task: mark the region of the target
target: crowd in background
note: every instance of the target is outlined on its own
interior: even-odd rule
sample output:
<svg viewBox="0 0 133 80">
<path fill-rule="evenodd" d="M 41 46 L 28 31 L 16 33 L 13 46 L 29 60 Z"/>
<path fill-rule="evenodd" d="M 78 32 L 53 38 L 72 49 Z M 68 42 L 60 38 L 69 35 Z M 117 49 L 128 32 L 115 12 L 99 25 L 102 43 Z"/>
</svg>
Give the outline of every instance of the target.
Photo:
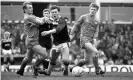
<svg viewBox="0 0 133 80">
<path fill-rule="evenodd" d="M 113 22 L 113 20 L 111 24 L 107 24 L 107 22 L 105 25 L 101 24 L 100 29 L 101 36 L 104 33 L 103 37 L 99 40 L 101 40 L 99 45 L 99 49 L 102 49 L 106 56 L 108 60 L 113 62 L 113 64 L 125 64 L 125 65 L 129 64 L 133 64 L 133 24 L 116 24 L 116 26 Z"/>
<path fill-rule="evenodd" d="M 104 53 L 106 58 L 105 58 L 104 62 L 110 64 L 114 64 L 118 65 L 125 64 L 123 65 L 133 64 L 133 23 L 131 24 L 114 24 L 112 19 L 112 23 L 109 23 L 107 22 L 104 24 L 101 23 L 100 25 L 99 32 L 99 37 L 98 39 L 100 43 L 99 44 L 98 49 Z M 13 23 L 15 22 L 9 23 L 6 22 L 1 24 L 1 38 L 3 38 L 3 34 L 5 31 L 9 31 L 11 33 L 11 37 L 13 40 L 13 54 L 16 55 L 24 55 L 26 51 L 25 40 L 26 36 L 24 34 L 24 24 L 22 23 Z M 84 51 L 85 50 L 81 49 L 80 50 L 79 41 L 80 43 L 79 34 L 76 34 L 76 40 L 72 41 L 73 45 L 70 46 L 70 49 L 71 61 L 75 60 L 75 59 L 80 57 L 83 58 L 84 54 L 83 56 Z M 74 24 L 69 24 L 69 26 L 72 26 Z"/>
<path fill-rule="evenodd" d="M 2 23 L 1 26 L 1 38 L 3 38 L 3 35 L 5 31 L 9 31 L 10 33 L 10 37 L 12 38 L 13 44 L 13 54 L 16 55 L 21 55 L 25 54 L 26 50 L 25 43 L 24 27 L 24 24 L 19 22 L 20 23 L 16 23 L 12 22 L 10 23 L 4 22 L 6 23 Z"/>
</svg>

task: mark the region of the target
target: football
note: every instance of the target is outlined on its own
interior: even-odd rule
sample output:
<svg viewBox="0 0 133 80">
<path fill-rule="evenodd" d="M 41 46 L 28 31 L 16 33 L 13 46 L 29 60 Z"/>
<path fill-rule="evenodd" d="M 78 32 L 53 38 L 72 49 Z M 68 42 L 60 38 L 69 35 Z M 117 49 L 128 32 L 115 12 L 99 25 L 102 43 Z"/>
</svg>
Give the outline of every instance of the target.
<svg viewBox="0 0 133 80">
<path fill-rule="evenodd" d="M 82 72 L 83 72 L 83 68 L 81 67 L 77 66 L 73 68 L 72 71 L 72 75 L 76 77 L 80 77 Z"/>
</svg>

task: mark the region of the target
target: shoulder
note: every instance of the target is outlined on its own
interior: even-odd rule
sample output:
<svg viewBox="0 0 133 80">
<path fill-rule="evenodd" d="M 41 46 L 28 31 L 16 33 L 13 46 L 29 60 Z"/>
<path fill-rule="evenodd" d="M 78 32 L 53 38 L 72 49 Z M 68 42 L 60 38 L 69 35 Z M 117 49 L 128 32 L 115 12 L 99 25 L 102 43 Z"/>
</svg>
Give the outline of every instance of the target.
<svg viewBox="0 0 133 80">
<path fill-rule="evenodd" d="M 82 15 L 81 14 L 80 18 L 84 18 L 88 15 L 86 14 Z"/>
<path fill-rule="evenodd" d="M 27 20 L 29 16 L 25 14 L 24 15 L 24 20 Z"/>
<path fill-rule="evenodd" d="M 90 14 L 86 14 L 82 15 L 82 17 L 88 17 L 89 15 Z"/>
<path fill-rule="evenodd" d="M 25 21 L 31 19 L 36 17 L 33 15 L 26 15 L 25 13 L 24 18 Z"/>
<path fill-rule="evenodd" d="M 61 20 L 65 21 L 65 17 L 60 17 L 59 20 Z"/>
<path fill-rule="evenodd" d="M 66 22 L 64 17 L 60 17 L 59 20 L 59 22 Z"/>
</svg>

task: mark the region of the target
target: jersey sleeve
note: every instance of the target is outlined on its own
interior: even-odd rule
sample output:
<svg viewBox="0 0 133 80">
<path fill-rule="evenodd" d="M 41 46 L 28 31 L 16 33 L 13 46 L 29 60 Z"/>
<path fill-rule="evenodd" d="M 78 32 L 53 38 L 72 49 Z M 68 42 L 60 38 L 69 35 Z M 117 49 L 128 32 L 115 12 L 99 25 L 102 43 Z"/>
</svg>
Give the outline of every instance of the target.
<svg viewBox="0 0 133 80">
<path fill-rule="evenodd" d="M 79 30 L 83 22 L 83 15 L 82 15 L 75 24 L 74 24 L 70 34 L 74 34 L 76 32 L 74 31 L 79 31 L 78 28 Z"/>
<path fill-rule="evenodd" d="M 56 29 L 56 33 L 58 33 L 66 26 L 66 22 L 64 18 L 60 18 L 59 23 L 58 21 L 58 26 L 54 29 Z"/>
</svg>

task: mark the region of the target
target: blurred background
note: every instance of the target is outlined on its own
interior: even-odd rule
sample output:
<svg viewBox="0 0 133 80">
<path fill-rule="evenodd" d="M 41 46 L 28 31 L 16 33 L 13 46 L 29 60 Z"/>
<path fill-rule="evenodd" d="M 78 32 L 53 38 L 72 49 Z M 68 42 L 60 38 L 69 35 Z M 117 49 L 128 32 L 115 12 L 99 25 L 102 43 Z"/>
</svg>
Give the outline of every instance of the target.
<svg viewBox="0 0 133 80">
<path fill-rule="evenodd" d="M 35 15 L 41 17 L 43 9 L 48 8 L 52 5 L 56 5 L 60 6 L 61 11 L 60 12 L 63 17 L 65 17 L 69 27 L 68 31 L 70 31 L 73 25 L 78 19 L 80 16 L 89 12 L 89 7 L 90 3 L 97 3 L 100 7 L 100 8 L 96 16 L 100 20 L 100 24 L 99 41 L 100 42 L 98 47 L 99 51 L 105 56 L 101 56 L 101 59 L 105 62 L 102 64 L 106 64 L 113 65 L 111 64 L 120 65 L 133 65 L 133 0 L 29 0 L 29 1 L 33 2 L 34 14 Z M 20 64 L 26 53 L 26 48 L 24 42 L 25 42 L 23 14 L 22 10 L 22 6 L 23 2 L 28 0 L 3 0 L 1 2 L 1 40 L 3 37 L 3 33 L 8 30 L 11 34 L 10 36 L 13 40 L 13 53 L 15 61 L 16 61 L 15 64 Z M 83 58 L 84 54 L 84 50 L 81 50 L 79 46 L 79 34 L 77 34 L 76 40 L 73 41 L 71 46 L 70 47 L 70 58 L 71 64 L 75 63 L 79 58 Z M 3 56 L 1 56 L 2 58 L 2 64 L 3 62 Z M 2 52 L 1 55 L 3 55 Z"/>
</svg>

